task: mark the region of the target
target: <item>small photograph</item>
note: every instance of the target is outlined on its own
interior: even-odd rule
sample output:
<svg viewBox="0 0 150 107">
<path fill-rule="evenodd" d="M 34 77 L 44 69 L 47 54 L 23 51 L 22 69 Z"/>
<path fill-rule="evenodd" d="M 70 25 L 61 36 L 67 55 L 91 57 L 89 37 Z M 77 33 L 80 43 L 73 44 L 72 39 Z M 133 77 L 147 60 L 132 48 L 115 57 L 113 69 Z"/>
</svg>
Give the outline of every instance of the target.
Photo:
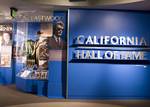
<svg viewBox="0 0 150 107">
<path fill-rule="evenodd" d="M 51 37 L 49 39 L 49 46 L 48 44 L 49 50 L 49 61 L 66 61 L 67 58 L 66 57 L 67 53 L 66 55 L 67 51 L 67 43 L 65 39 L 63 39 L 67 36 L 65 34 L 64 36 L 65 28 L 64 30 L 65 26 L 64 22 L 60 20 L 61 21 L 58 21 L 54 23 L 53 24 L 53 33 Z"/>
<path fill-rule="evenodd" d="M 0 56 L 1 54 L 0 59 L 1 59 L 0 62 L 0 66 L 3 67 L 11 67 L 11 61 L 12 47 L 10 46 L 1 46 L 1 52 Z"/>
<path fill-rule="evenodd" d="M 10 67 L 11 63 L 10 59 L 10 55 L 4 55 L 6 56 L 1 56 L 1 65 L 4 67 Z"/>
</svg>

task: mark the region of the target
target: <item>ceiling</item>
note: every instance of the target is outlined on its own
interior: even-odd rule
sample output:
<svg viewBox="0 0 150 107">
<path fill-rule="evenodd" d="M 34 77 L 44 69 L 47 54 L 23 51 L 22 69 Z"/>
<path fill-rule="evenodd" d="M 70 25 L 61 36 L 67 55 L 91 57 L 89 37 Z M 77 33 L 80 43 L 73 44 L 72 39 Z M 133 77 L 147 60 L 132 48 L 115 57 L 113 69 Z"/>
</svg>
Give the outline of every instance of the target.
<svg viewBox="0 0 150 107">
<path fill-rule="evenodd" d="M 0 0 L 0 22 L 11 21 L 10 12 L 10 7 L 14 7 L 18 9 L 18 14 L 22 14 L 20 15 L 27 14 L 49 14 L 50 11 L 55 10 L 66 10 L 69 8 L 92 8 L 105 9 L 109 9 L 134 10 L 146 11 L 150 11 L 150 0 L 80 0 L 82 1 L 77 0 L 76 2 L 71 2 L 68 0 Z M 78 1 L 80 2 L 77 2 Z"/>
</svg>

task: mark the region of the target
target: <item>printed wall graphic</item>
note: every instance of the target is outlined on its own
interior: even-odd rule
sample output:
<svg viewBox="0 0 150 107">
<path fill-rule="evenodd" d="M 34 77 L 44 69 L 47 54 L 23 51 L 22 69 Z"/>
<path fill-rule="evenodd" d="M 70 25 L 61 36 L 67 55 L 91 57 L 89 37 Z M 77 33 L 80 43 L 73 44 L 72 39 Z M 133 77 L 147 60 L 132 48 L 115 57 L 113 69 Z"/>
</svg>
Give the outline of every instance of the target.
<svg viewBox="0 0 150 107">
<path fill-rule="evenodd" d="M 12 25 L 10 24 L 0 24 L 0 67 L 11 67 L 11 63 L 12 49 Z"/>
<path fill-rule="evenodd" d="M 30 67 L 31 67 L 36 64 L 38 68 L 39 67 L 44 67 L 44 69 L 47 69 L 47 66 L 43 65 L 45 63 L 40 63 L 40 61 L 42 61 L 47 62 L 48 54 L 48 38 L 44 36 L 43 37 L 44 32 L 38 31 L 37 30 L 37 35 L 38 39 L 34 41 L 30 39 L 26 41 L 25 41 L 24 45 L 24 49 L 27 56 L 27 66 Z"/>
<path fill-rule="evenodd" d="M 67 46 L 66 41 L 61 37 L 65 35 L 62 35 L 64 31 L 65 26 L 63 22 L 64 21 L 59 21 L 54 23 L 53 24 L 53 34 L 49 39 L 49 50 L 50 48 L 49 55 L 49 60 L 52 61 L 63 61 L 67 59 L 66 56 L 66 55 Z"/>
<path fill-rule="evenodd" d="M 53 28 L 53 33 L 52 38 L 51 36 L 49 41 L 50 49 L 55 49 L 62 50 L 66 48 L 66 44 L 62 38 L 61 38 L 64 28 L 64 23 L 61 21 L 54 23 Z"/>
<path fill-rule="evenodd" d="M 22 63 L 24 66 L 24 68 L 21 73 L 17 74 L 25 78 L 43 79 L 47 79 L 49 69 L 48 66 L 48 61 L 56 61 L 54 60 L 62 61 L 66 60 L 66 42 L 64 39 L 64 34 L 63 36 L 65 24 L 59 17 L 60 20 L 53 20 L 50 22 L 17 22 L 17 27 L 15 44 L 13 52 L 14 52 L 14 56 L 17 60 L 18 63 Z M 18 39 L 22 37 L 23 38 L 21 41 Z M 53 18 L 56 19 L 58 18 Z M 26 72 L 28 73 L 23 73 Z M 27 74 L 29 75 L 24 75 Z M 30 70 L 30 74 L 29 72 Z"/>
<path fill-rule="evenodd" d="M 31 56 L 33 57 L 31 58 L 27 58 L 27 61 L 34 60 L 34 62 L 35 60 L 34 65 L 38 66 L 37 67 L 36 77 L 39 79 L 47 78 L 46 75 L 47 77 L 48 67 L 48 37 L 42 35 L 44 35 L 44 32 L 38 31 L 37 33 L 38 39 L 34 42 L 34 46 L 33 50 L 34 49 Z M 30 66 L 29 62 L 28 64 L 27 62 L 27 66 Z"/>
<path fill-rule="evenodd" d="M 14 50 L 15 55 L 14 56 L 17 60 L 18 63 L 20 63 L 24 64 L 24 68 L 21 73 L 17 74 L 24 78 L 27 77 L 25 78 L 43 79 L 47 79 L 48 65 L 48 37 L 50 37 L 52 32 L 48 32 L 48 31 L 52 31 L 52 26 L 50 22 L 45 23 L 47 22 L 42 23 L 38 22 L 20 22 L 16 23 L 18 24 L 16 38 L 21 38 L 20 37 L 19 33 L 20 34 L 21 32 L 23 39 L 21 43 L 19 40 L 20 39 L 16 39 L 16 43 L 14 47 L 15 47 Z M 46 27 L 47 25 L 47 30 L 45 27 L 41 27 L 45 25 Z M 32 27 L 38 27 L 34 29 Z M 24 74 L 28 74 L 29 75 L 24 75 Z M 28 73 L 23 73 L 26 72 Z M 30 74 L 29 72 L 30 70 Z"/>
<path fill-rule="evenodd" d="M 19 63 L 23 64 L 24 68 L 23 67 L 22 72 L 18 73 L 18 76 L 25 78 L 43 79 L 47 79 L 48 75 L 48 72 L 50 68 L 48 68 L 48 62 L 51 61 L 64 61 L 67 59 L 66 56 L 66 41 L 64 38 L 64 29 L 66 25 L 65 26 L 64 20 L 66 19 L 62 19 L 62 17 L 57 16 L 53 16 L 53 13 L 50 13 L 51 20 L 47 21 L 38 21 L 34 20 L 34 21 L 21 22 L 17 22 L 16 25 L 17 26 L 15 43 L 14 50 L 13 49 L 14 56 L 17 60 L 17 63 Z M 19 38 L 22 38 L 20 42 Z M 30 74 L 29 72 L 30 70 Z"/>
</svg>

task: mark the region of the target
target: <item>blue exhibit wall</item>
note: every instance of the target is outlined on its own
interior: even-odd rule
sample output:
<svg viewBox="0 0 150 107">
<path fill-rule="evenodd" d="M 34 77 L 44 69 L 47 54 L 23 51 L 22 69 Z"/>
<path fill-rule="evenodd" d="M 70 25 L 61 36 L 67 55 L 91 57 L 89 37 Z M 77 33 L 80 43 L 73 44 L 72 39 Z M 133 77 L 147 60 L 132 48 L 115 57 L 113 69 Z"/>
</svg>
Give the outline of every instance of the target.
<svg viewBox="0 0 150 107">
<path fill-rule="evenodd" d="M 131 36 L 144 37 L 150 47 L 150 29 L 149 31 L 150 25 L 150 12 L 136 12 L 122 11 L 92 10 L 88 9 L 86 10 L 74 9 L 70 9 L 69 12 L 69 50 L 68 55 L 69 53 L 68 60 L 68 98 L 91 99 L 150 99 L 150 65 L 138 64 L 132 64 L 132 60 L 129 64 L 120 64 L 106 63 L 100 62 L 102 63 L 94 63 L 96 62 L 86 63 L 82 62 L 78 63 L 74 63 L 70 62 L 72 59 L 72 55 L 74 48 L 70 46 L 73 44 L 73 38 L 74 38 L 81 34 L 87 36 L 91 35 L 95 35 L 100 36 L 100 35 L 117 36 Z"/>
<path fill-rule="evenodd" d="M 12 74 L 13 76 L 12 67 L 8 68 L 9 67 L 0 67 L 0 84 L 3 85 L 8 85 L 13 83 L 13 77 Z"/>
<path fill-rule="evenodd" d="M 49 70 L 48 79 L 48 97 L 51 98 L 65 98 L 66 96 L 66 80 L 67 64 L 66 59 L 64 60 L 56 60 L 54 59 L 49 61 L 49 67 L 48 65 Z M 57 16 L 61 17 L 62 22 L 63 20 L 64 25 L 64 29 L 63 33 L 61 37 L 64 41 L 67 41 L 67 12 L 65 11 L 54 11 L 53 16 Z"/>
</svg>

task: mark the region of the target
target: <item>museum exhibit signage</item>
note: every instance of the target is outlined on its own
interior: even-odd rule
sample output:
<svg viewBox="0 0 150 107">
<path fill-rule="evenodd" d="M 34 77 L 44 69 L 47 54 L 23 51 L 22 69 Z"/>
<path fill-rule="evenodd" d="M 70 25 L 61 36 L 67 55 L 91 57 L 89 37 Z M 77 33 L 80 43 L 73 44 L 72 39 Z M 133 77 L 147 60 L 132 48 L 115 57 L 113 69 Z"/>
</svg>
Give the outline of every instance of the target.
<svg viewBox="0 0 150 107">
<path fill-rule="evenodd" d="M 19 22 L 51 22 L 58 21 L 62 20 L 62 17 L 58 16 L 42 15 L 23 15 L 21 16 L 17 16 L 16 18 L 18 23 Z"/>
<path fill-rule="evenodd" d="M 81 62 L 85 63 L 88 62 L 92 63 L 96 62 L 107 63 L 129 63 L 142 64 L 146 64 L 150 63 L 150 62 L 147 58 L 147 51 L 149 51 L 150 49 L 144 37 L 128 36 L 106 36 L 100 35 L 102 36 L 92 35 L 78 35 L 77 37 L 73 39 L 73 42 L 71 46 L 69 47 L 74 48 L 74 49 L 72 53 L 72 60 L 69 62 Z"/>
</svg>

